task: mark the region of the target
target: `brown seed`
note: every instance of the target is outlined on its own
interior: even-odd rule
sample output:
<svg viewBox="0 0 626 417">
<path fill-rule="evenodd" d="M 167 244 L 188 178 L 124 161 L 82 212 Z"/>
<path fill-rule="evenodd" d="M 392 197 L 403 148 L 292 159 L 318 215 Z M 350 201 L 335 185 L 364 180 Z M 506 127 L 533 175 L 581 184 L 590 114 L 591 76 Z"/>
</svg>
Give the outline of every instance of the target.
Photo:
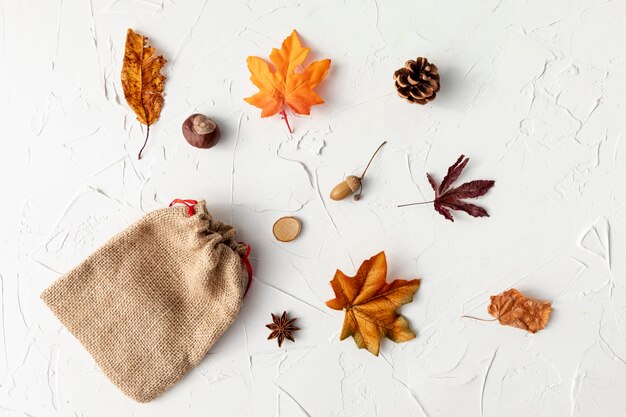
<svg viewBox="0 0 626 417">
<path fill-rule="evenodd" d="M 219 127 L 215 122 L 206 116 L 201 114 L 194 114 L 190 116 L 183 122 L 182 129 L 183 134 L 188 143 L 197 148 L 212 148 L 219 140 L 221 135 Z"/>
<path fill-rule="evenodd" d="M 295 239 L 300 234 L 301 230 L 301 223 L 299 219 L 295 217 L 291 216 L 287 216 L 279 219 L 274 223 L 273 228 L 273 233 L 276 239 L 282 242 L 289 242 Z"/>
<path fill-rule="evenodd" d="M 379 146 L 371 157 L 364 170 L 361 176 L 350 175 L 343 181 L 335 186 L 331 192 L 330 198 L 336 201 L 341 200 L 358 191 L 359 192 L 353 196 L 354 200 L 359 200 L 362 192 L 362 182 L 369 167 L 375 156 L 386 142 L 385 141 L 379 145 Z"/>
<path fill-rule="evenodd" d="M 335 186 L 331 192 L 330 198 L 336 201 L 342 200 L 343 199 L 357 191 L 361 186 L 361 178 L 353 175 L 349 175 L 346 179 Z"/>
</svg>

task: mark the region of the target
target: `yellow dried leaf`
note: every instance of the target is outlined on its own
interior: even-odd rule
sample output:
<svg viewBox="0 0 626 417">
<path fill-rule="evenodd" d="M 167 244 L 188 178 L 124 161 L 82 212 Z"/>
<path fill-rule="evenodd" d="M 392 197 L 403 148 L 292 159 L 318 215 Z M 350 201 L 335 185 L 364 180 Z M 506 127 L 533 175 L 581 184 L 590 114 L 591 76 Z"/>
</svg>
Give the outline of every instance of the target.
<svg viewBox="0 0 626 417">
<path fill-rule="evenodd" d="M 147 142 L 149 134 L 149 127 L 158 120 L 163 104 L 163 99 L 165 76 L 159 73 L 167 61 L 161 56 L 157 56 L 154 49 L 147 44 L 147 38 L 128 28 L 121 78 L 125 98 L 131 108 L 135 113 L 139 122 L 147 126 L 146 138 L 144 144 L 139 153 L 138 158 L 141 159 L 141 154 Z"/>
<path fill-rule="evenodd" d="M 338 270 L 330 283 L 334 291 L 336 298 L 326 302 L 327 306 L 336 310 L 345 310 L 344 322 L 340 337 L 341 341 L 352 335 L 359 348 L 364 348 L 374 355 L 378 356 L 381 340 L 386 337 L 397 343 L 407 341 L 415 338 L 415 334 L 409 327 L 407 320 L 395 311 L 400 305 L 412 302 L 414 293 L 419 289 L 420 279 L 414 279 L 409 281 L 397 279 L 390 283 L 386 283 L 387 267 L 385 253 L 381 252 L 368 260 L 364 261 L 354 277 L 349 277 Z"/>
</svg>

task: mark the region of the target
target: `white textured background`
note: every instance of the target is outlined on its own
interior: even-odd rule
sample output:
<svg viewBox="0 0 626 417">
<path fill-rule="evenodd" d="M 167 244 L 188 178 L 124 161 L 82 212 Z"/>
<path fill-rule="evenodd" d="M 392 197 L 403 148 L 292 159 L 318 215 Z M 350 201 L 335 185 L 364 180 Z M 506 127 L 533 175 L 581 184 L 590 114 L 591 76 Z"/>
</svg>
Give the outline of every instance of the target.
<svg viewBox="0 0 626 417">
<path fill-rule="evenodd" d="M 346 1 L 1 0 L 0 5 L 0 298 L 0 415 L 5 416 L 418 416 L 626 416 L 626 229 L 624 207 L 626 199 L 626 0 Z M 256 278 L 239 318 L 201 364 L 164 397 L 144 406 L 125 398 L 99 371 L 91 358 L 39 300 L 40 291 L 143 212 L 164 206 L 176 197 L 205 198 L 217 218 L 232 222 L 252 245 Z M 352 275 L 362 260 L 381 250 L 387 251 L 391 278 L 424 278 L 415 301 L 401 310 L 418 333 L 416 340 L 399 345 L 385 341 L 379 358 L 358 350 L 352 340 L 337 341 L 343 314 L 324 307 L 333 294 L 328 283 L 337 267 Z M 295 134 L 291 137 L 279 117 L 260 119 L 260 111 L 241 100 L 255 92 L 244 61 L 249 54 L 266 57 L 296 27 L 314 59 L 332 58 L 332 69 L 318 90 L 327 103 L 313 108 L 311 117 L 292 117 Z M 141 161 L 135 159 L 144 133 L 123 99 L 119 77 L 127 27 L 138 29 L 168 59 L 165 106 Z M 425 171 L 440 177 L 461 152 L 472 158 L 462 179 L 496 179 L 496 185 L 482 201 L 492 217 L 475 220 L 461 213 L 452 224 L 426 206 L 396 209 L 398 203 L 432 198 Z M 553 303 L 555 311 L 547 329 L 535 335 L 496 324 L 459 319 L 465 313 L 484 317 L 489 295 L 513 287 Z M 410 105 L 396 96 L 391 75 L 405 59 L 426 56 L 440 67 L 442 91 L 429 106 Z M 224 136 L 210 151 L 191 148 L 180 135 L 180 123 L 192 112 L 203 112 L 218 120 Z M 358 173 L 381 140 L 390 140 L 371 168 L 362 201 L 329 201 L 329 190 L 347 174 Z M 297 342 L 281 349 L 266 339 L 270 313 L 285 310 L 300 318 Z M 272 222 L 286 213 L 299 216 L 305 224 L 301 238 L 290 244 L 278 244 L 271 235 Z"/>
</svg>

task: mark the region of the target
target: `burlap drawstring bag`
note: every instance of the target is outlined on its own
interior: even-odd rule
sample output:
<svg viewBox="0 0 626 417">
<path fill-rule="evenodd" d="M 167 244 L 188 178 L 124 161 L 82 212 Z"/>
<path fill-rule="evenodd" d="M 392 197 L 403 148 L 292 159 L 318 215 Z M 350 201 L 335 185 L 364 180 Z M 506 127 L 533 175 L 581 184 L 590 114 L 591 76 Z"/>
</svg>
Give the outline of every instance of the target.
<svg viewBox="0 0 626 417">
<path fill-rule="evenodd" d="M 235 228 L 214 220 L 208 212 L 204 201 L 174 200 L 186 206 L 176 206 L 153 211 L 114 237 L 75 268 L 60 278 L 42 293 L 41 297 L 59 319 L 90 353 L 107 377 L 127 395 L 140 402 L 150 402 L 178 381 L 201 360 L 238 315 L 251 273 L 247 259 L 249 248 L 246 244 L 235 241 Z"/>
</svg>

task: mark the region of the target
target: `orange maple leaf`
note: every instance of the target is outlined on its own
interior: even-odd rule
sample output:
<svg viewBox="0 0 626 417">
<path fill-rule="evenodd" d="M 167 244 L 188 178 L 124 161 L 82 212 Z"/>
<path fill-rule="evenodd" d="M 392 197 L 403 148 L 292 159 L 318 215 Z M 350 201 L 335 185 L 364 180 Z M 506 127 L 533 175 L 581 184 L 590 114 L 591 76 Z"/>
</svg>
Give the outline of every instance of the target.
<svg viewBox="0 0 626 417">
<path fill-rule="evenodd" d="M 331 63 L 330 58 L 314 62 L 307 66 L 302 72 L 296 73 L 295 69 L 305 61 L 310 49 L 303 47 L 297 33 L 294 29 L 290 36 L 284 40 L 280 49 L 273 48 L 269 58 L 275 67 L 271 68 L 267 62 L 259 57 L 251 56 L 247 57 L 247 64 L 251 74 L 250 80 L 261 90 L 256 94 L 243 100 L 263 110 L 260 117 L 267 117 L 280 113 L 286 122 L 290 133 L 292 132 L 285 111 L 285 103 L 295 113 L 309 115 L 311 106 L 324 103 L 323 99 L 312 90 L 325 78 Z"/>
<path fill-rule="evenodd" d="M 378 356 L 381 340 L 386 337 L 397 343 L 407 341 L 415 338 L 415 334 L 409 327 L 407 320 L 395 311 L 401 305 L 411 302 L 420 284 L 420 279 L 414 279 L 409 281 L 397 279 L 390 283 L 386 283 L 387 267 L 385 253 L 381 252 L 368 260 L 364 261 L 354 277 L 349 277 L 337 270 L 331 284 L 336 298 L 326 302 L 327 306 L 336 310 L 346 310 L 340 341 L 352 336 L 359 348 L 364 348 L 374 355 Z"/>
</svg>

